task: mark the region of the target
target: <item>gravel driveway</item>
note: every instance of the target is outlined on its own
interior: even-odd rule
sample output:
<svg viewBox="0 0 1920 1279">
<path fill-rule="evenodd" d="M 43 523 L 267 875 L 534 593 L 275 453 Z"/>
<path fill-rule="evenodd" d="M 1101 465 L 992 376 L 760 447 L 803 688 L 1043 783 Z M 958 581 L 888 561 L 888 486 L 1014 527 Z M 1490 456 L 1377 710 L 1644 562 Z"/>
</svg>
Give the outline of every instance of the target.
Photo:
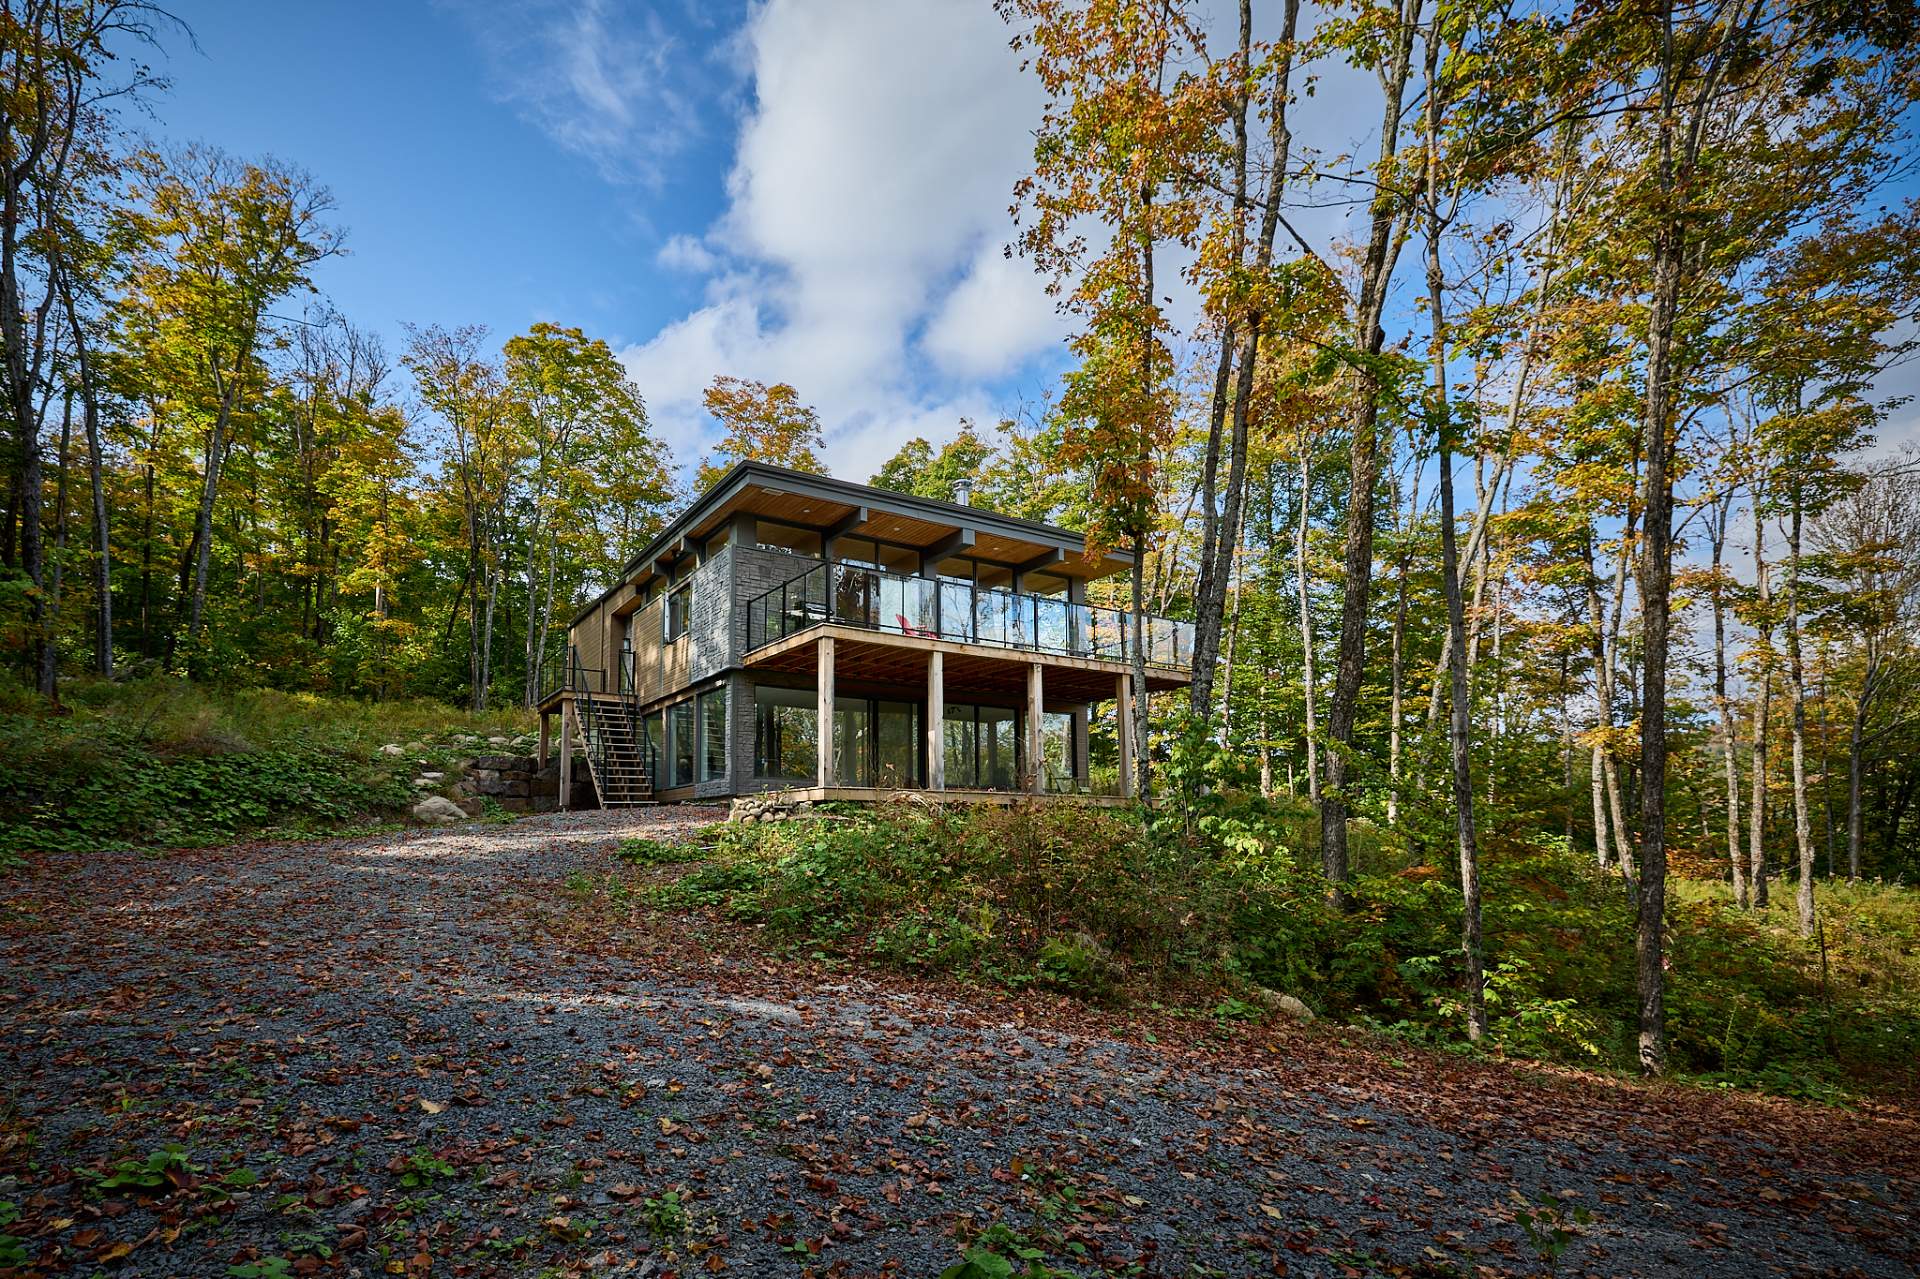
<svg viewBox="0 0 1920 1279">
<path fill-rule="evenodd" d="M 1544 1274 L 1542 1256 L 1515 1218 L 1516 1197 L 1564 1196 L 1591 1216 L 1570 1238 L 1558 1274 L 1913 1275 L 1920 1266 L 1918 1130 L 1905 1114 L 1864 1115 L 1462 1060 L 1326 1028 L 1246 1029 L 1166 1016 L 1125 1021 L 1066 1002 L 907 982 L 718 944 L 701 921 L 660 921 L 595 936 L 561 928 L 572 874 L 604 869 L 619 837 L 677 838 L 717 815 L 709 809 L 570 814 L 337 842 L 44 860 L 0 884 L 0 1038 L 8 1062 L 0 1147 L 0 1200 L 15 1204 L 24 1272 L 160 1276 L 601 1274 L 938 1275 L 983 1230 L 996 1251 L 1084 1275 Z"/>
</svg>

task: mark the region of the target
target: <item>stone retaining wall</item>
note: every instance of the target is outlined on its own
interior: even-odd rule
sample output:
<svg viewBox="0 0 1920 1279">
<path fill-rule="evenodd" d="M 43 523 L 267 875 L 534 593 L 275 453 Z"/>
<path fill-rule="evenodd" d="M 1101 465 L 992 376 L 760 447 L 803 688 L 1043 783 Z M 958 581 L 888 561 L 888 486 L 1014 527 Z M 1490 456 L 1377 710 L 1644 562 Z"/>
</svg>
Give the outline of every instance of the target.
<svg viewBox="0 0 1920 1279">
<path fill-rule="evenodd" d="M 468 761 L 458 787 L 460 795 L 476 799 L 490 799 L 511 812 L 548 812 L 557 810 L 560 786 L 558 755 L 542 771 L 535 756 L 483 755 Z M 598 808 L 598 800 L 584 755 L 575 755 L 571 808 Z"/>
</svg>

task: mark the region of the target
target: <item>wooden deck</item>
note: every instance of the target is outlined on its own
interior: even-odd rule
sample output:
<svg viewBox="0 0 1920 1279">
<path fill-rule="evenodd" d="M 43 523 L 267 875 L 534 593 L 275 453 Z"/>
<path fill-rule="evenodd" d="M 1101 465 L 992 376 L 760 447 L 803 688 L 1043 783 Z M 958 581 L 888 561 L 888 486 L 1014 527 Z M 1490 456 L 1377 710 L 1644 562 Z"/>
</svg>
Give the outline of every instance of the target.
<svg viewBox="0 0 1920 1279">
<path fill-rule="evenodd" d="M 1081 793 L 1034 793 L 1023 791 L 962 789 L 941 790 L 834 786 L 828 787 L 806 786 L 752 792 L 738 797 L 789 803 L 837 801 L 872 803 L 892 802 L 982 804 L 1007 806 L 1032 802 L 1081 804 L 1100 807 L 1120 807 L 1132 802 L 1128 797 Z"/>
</svg>

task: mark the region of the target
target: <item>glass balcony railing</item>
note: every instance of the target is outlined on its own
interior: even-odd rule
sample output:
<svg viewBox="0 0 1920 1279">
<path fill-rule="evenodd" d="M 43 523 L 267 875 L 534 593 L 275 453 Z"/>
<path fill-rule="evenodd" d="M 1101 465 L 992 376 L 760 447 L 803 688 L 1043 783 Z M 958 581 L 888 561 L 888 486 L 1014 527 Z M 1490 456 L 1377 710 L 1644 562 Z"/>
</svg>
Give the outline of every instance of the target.
<svg viewBox="0 0 1920 1279">
<path fill-rule="evenodd" d="M 831 623 L 896 634 L 1052 654 L 1130 661 L 1131 622 L 1127 611 L 1071 602 L 1057 597 L 981 588 L 966 582 L 898 575 L 845 564 L 822 564 L 748 602 L 748 651 L 809 628 Z M 1191 623 L 1147 616 L 1142 627 L 1145 664 L 1161 668 L 1191 670 L 1194 632 Z"/>
</svg>

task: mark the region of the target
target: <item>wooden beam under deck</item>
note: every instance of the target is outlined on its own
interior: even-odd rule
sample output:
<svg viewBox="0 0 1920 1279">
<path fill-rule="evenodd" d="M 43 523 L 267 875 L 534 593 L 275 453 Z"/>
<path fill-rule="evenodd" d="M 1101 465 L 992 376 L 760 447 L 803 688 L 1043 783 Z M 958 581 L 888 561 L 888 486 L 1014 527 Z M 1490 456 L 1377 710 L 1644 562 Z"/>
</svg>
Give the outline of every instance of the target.
<svg viewBox="0 0 1920 1279">
<path fill-rule="evenodd" d="M 954 803 L 1008 805 L 1036 802 L 1075 804 L 1103 807 L 1122 806 L 1132 802 L 1124 796 L 1070 793 L 1038 795 L 1025 791 L 1004 791 L 949 789 L 937 792 L 917 789 L 909 790 L 836 786 L 828 787 L 813 786 L 769 790 L 752 793 L 754 797 L 793 802 L 853 801 L 877 803 L 891 801 L 935 804 Z"/>
</svg>

